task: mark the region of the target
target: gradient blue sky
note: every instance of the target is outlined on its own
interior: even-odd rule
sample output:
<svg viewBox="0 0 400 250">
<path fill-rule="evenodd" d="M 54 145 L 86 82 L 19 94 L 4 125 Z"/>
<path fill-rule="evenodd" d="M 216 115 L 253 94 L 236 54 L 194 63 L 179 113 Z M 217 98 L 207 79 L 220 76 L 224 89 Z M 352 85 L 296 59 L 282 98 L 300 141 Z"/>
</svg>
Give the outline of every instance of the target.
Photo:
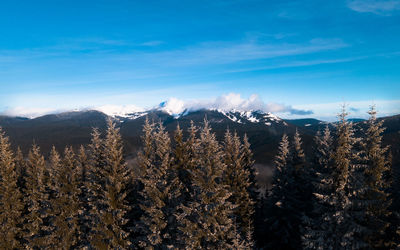
<svg viewBox="0 0 400 250">
<path fill-rule="evenodd" d="M 229 93 L 241 94 L 242 98 L 247 98 L 256 93 L 264 103 L 276 103 L 302 110 L 313 110 L 312 116 L 324 119 L 332 119 L 339 109 L 339 103 L 347 102 L 353 117 L 363 116 L 369 105 L 375 103 L 383 116 L 400 112 L 400 0 L 338 0 L 334 1 L 318 0 L 289 1 L 275 0 L 263 0 L 145 1 L 100 0 L 92 1 L 56 0 L 18 1 L 1 0 L 0 7 L 0 112 L 18 114 L 17 110 L 60 110 L 112 104 L 118 105 L 133 104 L 142 107 L 151 107 L 162 101 L 172 97 L 185 100 L 211 99 Z M 284 117 L 302 117 L 288 113 L 282 113 Z"/>
</svg>

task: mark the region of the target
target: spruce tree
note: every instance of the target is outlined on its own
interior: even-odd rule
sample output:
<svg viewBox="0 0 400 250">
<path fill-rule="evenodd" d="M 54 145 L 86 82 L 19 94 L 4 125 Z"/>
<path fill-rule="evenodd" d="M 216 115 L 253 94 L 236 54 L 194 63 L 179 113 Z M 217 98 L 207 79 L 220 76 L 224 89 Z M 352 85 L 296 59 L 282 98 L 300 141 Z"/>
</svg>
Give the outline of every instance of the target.
<svg viewBox="0 0 400 250">
<path fill-rule="evenodd" d="M 78 215 L 78 220 L 77 241 L 78 239 L 77 247 L 82 248 L 89 245 L 89 238 L 88 236 L 93 222 L 90 217 L 90 207 L 89 203 L 90 197 L 89 190 L 88 186 L 90 181 L 89 176 L 89 160 L 86 151 L 85 147 L 81 145 L 77 157 L 77 172 L 78 194 L 78 208 L 79 206 Z"/>
<path fill-rule="evenodd" d="M 298 231 L 297 235 L 301 237 L 306 229 L 307 225 L 306 221 L 312 217 L 313 203 L 313 193 L 314 189 L 312 185 L 312 172 L 310 164 L 306 164 L 306 157 L 303 149 L 302 140 L 300 134 L 296 128 L 291 147 L 289 160 L 289 164 L 293 166 L 294 170 L 294 180 L 296 184 L 295 189 L 297 189 L 292 191 L 297 194 L 296 200 L 300 203 L 296 205 L 298 210 L 298 212 L 302 219 L 300 224 L 298 226 Z"/>
<path fill-rule="evenodd" d="M 366 152 L 363 148 L 363 143 L 361 138 L 354 138 L 349 132 L 349 142 L 353 141 L 353 145 L 350 145 L 349 164 L 349 177 L 345 187 L 344 192 L 347 197 L 349 206 L 344 209 L 343 214 L 345 219 L 340 228 L 341 232 L 345 232 L 342 242 L 342 246 L 350 246 L 354 249 L 364 249 L 369 247 L 368 241 L 366 238 L 370 231 L 367 225 L 366 220 L 368 213 L 368 207 L 371 202 L 365 199 L 369 187 L 366 184 L 366 172 L 367 166 L 364 161 Z M 351 123 L 349 123 L 351 133 L 353 129 Z"/>
<path fill-rule="evenodd" d="M 306 165 L 306 159 L 305 154 L 302 147 L 302 140 L 299 133 L 297 128 L 293 138 L 290 161 L 291 165 L 295 168 L 295 180 L 298 184 L 297 186 L 301 195 L 300 199 L 302 204 L 303 213 L 305 214 L 312 209 L 311 201 L 313 188 L 311 187 L 312 172 L 309 165 Z"/>
<path fill-rule="evenodd" d="M 177 136 L 175 138 L 176 143 L 175 152 L 175 160 L 178 164 L 178 171 L 183 190 L 184 202 L 186 205 L 192 199 L 191 195 L 193 192 L 193 178 L 194 170 L 197 166 L 197 161 L 200 143 L 197 137 L 199 131 L 199 127 L 195 126 L 193 121 L 191 121 L 191 124 L 188 130 L 189 135 L 186 141 L 184 141 L 178 137 L 184 137 L 177 132 Z"/>
<path fill-rule="evenodd" d="M 18 180 L 17 184 L 22 194 L 23 194 L 25 187 L 26 168 L 26 161 L 24 157 L 20 148 L 21 147 L 18 147 L 14 158 L 15 158 L 15 165 L 18 178 Z"/>
<path fill-rule="evenodd" d="M 188 137 L 185 141 L 183 137 L 183 132 L 180 128 L 179 123 L 175 131 L 174 140 L 175 145 L 173 149 L 173 153 L 174 157 L 173 162 L 179 178 L 179 186 L 180 188 L 175 215 L 178 228 L 177 227 L 176 237 L 177 247 L 182 248 L 187 247 L 188 242 L 185 234 L 180 229 L 184 224 L 184 208 L 189 207 L 194 198 L 193 193 L 193 182 L 194 170 L 197 165 L 197 160 L 199 149 L 199 139 L 197 138 L 198 128 L 194 124 L 192 120 L 188 132 Z"/>
<path fill-rule="evenodd" d="M 104 159 L 104 167 L 99 170 L 102 181 L 104 185 L 100 195 L 103 199 L 97 215 L 99 220 L 95 228 L 97 234 L 92 239 L 92 245 L 98 248 L 125 249 L 129 247 L 130 243 L 128 239 L 128 233 L 125 228 L 125 224 L 127 223 L 126 214 L 129 208 L 126 204 L 126 188 L 128 176 L 126 164 L 123 157 L 123 148 L 122 141 L 119 130 L 111 120 L 109 120 L 103 149 Z"/>
<path fill-rule="evenodd" d="M 253 225 L 254 203 L 250 196 L 249 190 L 251 186 L 249 166 L 247 166 L 248 162 L 247 155 L 248 152 L 243 152 L 244 148 L 236 132 L 232 135 L 229 130 L 227 130 L 224 139 L 224 162 L 226 165 L 226 170 L 224 174 L 223 183 L 228 186 L 229 190 L 232 194 L 228 200 L 235 206 L 234 212 L 235 220 L 238 226 L 237 231 L 244 239 L 248 233 L 249 225 Z"/>
<path fill-rule="evenodd" d="M 107 249 L 107 244 L 102 241 L 105 234 L 105 229 L 96 225 L 101 224 L 101 217 L 102 211 L 106 209 L 104 204 L 105 200 L 104 194 L 105 184 L 104 169 L 105 167 L 104 142 L 98 129 L 94 128 L 91 135 L 91 142 L 88 147 L 89 149 L 89 153 L 87 161 L 88 178 L 86 183 L 88 204 L 90 209 L 87 213 L 87 218 L 90 223 L 87 236 L 91 245 L 101 249 Z"/>
<path fill-rule="evenodd" d="M 90 203 L 92 208 L 96 208 L 102 205 L 100 201 L 102 192 L 104 189 L 104 169 L 106 164 L 105 161 L 105 156 L 104 141 L 99 130 L 94 127 L 91 136 L 91 142 L 88 147 L 89 149 L 89 153 L 87 165 L 88 169 L 88 177 L 89 181 L 88 186 L 90 197 Z"/>
<path fill-rule="evenodd" d="M 143 210 L 142 225 L 145 237 L 141 242 L 141 246 L 145 246 L 155 248 L 173 247 L 176 242 L 175 238 L 177 233 L 177 224 L 175 214 L 178 198 L 180 196 L 179 189 L 180 184 L 177 170 L 179 166 L 174 165 L 174 160 L 172 155 L 171 142 L 169 135 L 161 123 L 155 129 L 155 125 L 146 121 L 144 128 L 144 135 L 143 139 L 145 146 L 143 151 L 140 155 L 139 161 L 145 173 L 140 179 L 144 187 L 141 193 L 143 198 L 140 204 L 141 209 Z M 149 149 L 153 149 L 152 153 Z"/>
<path fill-rule="evenodd" d="M 387 156 L 388 147 L 382 147 L 382 134 L 384 130 L 382 127 L 383 121 L 378 122 L 376 118 L 377 113 L 374 106 L 372 106 L 369 112 L 370 116 L 368 123 L 368 127 L 365 133 L 365 140 L 363 144 L 365 155 L 365 179 L 366 191 L 363 198 L 368 204 L 367 209 L 367 218 L 365 218 L 365 223 L 368 228 L 368 232 L 365 236 L 371 248 L 379 248 L 390 247 L 389 242 L 385 242 L 384 236 L 386 228 L 389 226 L 388 217 L 390 213 L 388 209 L 391 203 L 387 189 L 389 186 L 387 175 L 390 170 L 390 166 L 386 156 Z"/>
<path fill-rule="evenodd" d="M 257 201 L 259 199 L 259 195 L 258 188 L 256 180 L 256 171 L 254 165 L 255 162 L 253 158 L 253 153 L 251 149 L 251 145 L 250 145 L 248 137 L 246 133 L 243 138 L 243 144 L 241 148 L 242 159 L 244 167 L 249 173 L 249 178 L 250 186 L 248 187 L 248 191 L 250 194 L 250 196 L 253 201 Z"/>
<path fill-rule="evenodd" d="M 304 152 L 302 148 L 302 141 L 299 133 L 297 128 L 293 138 L 292 149 L 292 156 L 290 160 L 291 160 L 293 166 L 297 172 L 305 172 L 305 156 Z"/>
<path fill-rule="evenodd" d="M 141 247 L 152 247 L 162 245 L 162 240 L 161 231 L 166 227 L 165 218 L 161 208 L 165 205 L 162 199 L 162 192 L 157 185 L 163 175 L 157 171 L 160 170 L 154 166 L 156 156 L 155 152 L 156 146 L 154 142 L 155 124 L 149 122 L 147 116 L 143 129 L 143 134 L 142 138 L 143 144 L 143 150 L 139 152 L 138 159 L 139 168 L 142 173 L 140 176 L 139 180 L 143 187 L 141 194 L 140 207 L 143 213 L 139 222 L 138 220 L 137 227 L 141 234 L 138 240 L 138 245 Z M 161 169 L 162 172 L 165 169 Z"/>
<path fill-rule="evenodd" d="M 264 235 L 268 240 L 266 247 L 272 249 L 298 249 L 301 243 L 299 227 L 302 221 L 302 212 L 300 208 L 301 205 L 299 190 L 295 181 L 296 170 L 291 161 L 290 156 L 291 158 L 289 143 L 286 133 L 282 138 L 275 161 L 276 170 L 275 170 L 272 189 L 267 201 L 267 217 L 266 221 L 268 228 Z"/>
<path fill-rule="evenodd" d="M 53 217 L 52 224 L 54 226 L 54 230 L 50 236 L 50 240 L 52 247 L 59 249 L 69 249 L 77 244 L 78 241 L 77 236 L 78 224 L 79 192 L 77 178 L 77 164 L 75 159 L 75 155 L 71 147 L 65 147 L 63 159 L 60 161 L 59 157 L 53 148 L 51 160 L 53 167 L 53 185 L 52 189 L 54 193 L 55 198 L 50 200 L 51 208 L 50 213 Z"/>
<path fill-rule="evenodd" d="M 21 234 L 21 217 L 23 208 L 22 195 L 18 186 L 18 174 L 13 154 L 10 148 L 8 137 L 6 137 L 0 126 L 0 249 L 14 249 L 21 248 L 20 240 Z"/>
<path fill-rule="evenodd" d="M 227 186 L 223 184 L 221 177 L 223 176 L 226 166 L 223 162 L 223 153 L 220 146 L 211 130 L 207 121 L 205 119 L 204 126 L 200 133 L 197 156 L 194 160 L 196 161 L 196 166 L 193 172 L 192 199 L 187 206 L 182 206 L 182 212 L 177 216 L 181 225 L 180 227 L 183 237 L 182 239 L 186 247 L 191 249 L 206 248 L 222 249 L 227 248 L 235 236 L 232 230 L 232 217 L 234 207 L 228 199 L 232 195 L 229 191 Z"/>
<path fill-rule="evenodd" d="M 305 249 L 332 249 L 333 246 L 332 237 L 333 232 L 331 227 L 335 223 L 334 218 L 336 211 L 333 205 L 332 195 L 334 191 L 333 167 L 331 157 L 333 149 L 333 139 L 329 127 L 326 126 L 323 135 L 318 131 L 315 137 L 314 157 L 313 161 L 314 193 L 312 218 L 307 217 L 303 219 L 303 223 L 307 226 L 303 236 L 303 244 Z"/>
<path fill-rule="evenodd" d="M 55 211 L 55 201 L 58 194 L 58 180 L 57 171 L 59 171 L 61 167 L 61 162 L 62 160 L 60 155 L 56 149 L 53 144 L 48 161 L 49 176 L 50 176 L 48 185 L 49 189 L 48 197 L 50 222 L 49 229 L 50 234 L 48 235 L 46 240 L 49 244 L 49 247 L 54 247 L 57 242 L 56 235 L 56 226 L 54 222 L 57 215 Z"/>
<path fill-rule="evenodd" d="M 189 200 L 190 196 L 191 184 L 191 175 L 193 167 L 190 163 L 193 158 L 193 152 L 191 155 L 190 151 L 196 151 L 192 148 L 196 148 L 195 135 L 196 131 L 192 122 L 191 129 L 194 133 L 194 134 L 189 131 L 190 137 L 186 142 L 183 137 L 183 132 L 178 123 L 174 134 L 173 163 L 175 170 L 176 168 L 177 175 L 179 179 L 179 185 L 181 185 L 180 195 L 182 196 L 180 198 L 182 203 Z"/>
<path fill-rule="evenodd" d="M 348 114 L 343 106 L 342 112 L 339 115 L 340 120 L 337 126 L 335 148 L 332 155 L 334 190 L 331 195 L 332 205 L 335 212 L 328 217 L 332 222 L 330 228 L 327 229 L 330 236 L 330 248 L 336 249 L 341 248 L 350 249 L 363 249 L 369 247 L 363 236 L 366 232 L 366 228 L 363 224 L 363 219 L 366 215 L 366 204 L 362 201 L 362 196 L 365 191 L 363 171 L 363 166 L 360 161 L 360 151 L 359 140 L 354 137 L 354 131 L 352 123 L 348 122 L 346 118 Z"/>
<path fill-rule="evenodd" d="M 178 228 L 179 224 L 176 215 L 180 209 L 180 205 L 185 202 L 185 193 L 187 190 L 184 183 L 182 181 L 182 177 L 183 171 L 187 171 L 187 156 L 186 149 L 182 150 L 182 146 L 184 145 L 184 140 L 177 138 L 180 137 L 179 132 L 180 129 L 178 125 L 176 132 L 177 134 L 174 135 L 174 148 L 171 142 L 169 151 L 171 154 L 170 164 L 166 174 L 166 179 L 168 187 L 169 194 L 166 200 L 166 205 L 164 211 L 166 218 L 167 224 L 164 235 L 166 239 L 165 243 L 169 248 L 173 247 L 178 248 L 183 246 L 179 245 L 180 232 Z M 181 147 L 181 152 L 182 154 L 180 159 L 177 155 L 178 151 L 177 147 Z M 158 140 L 164 140 L 162 136 L 157 136 Z"/>
<path fill-rule="evenodd" d="M 46 237 L 49 232 L 49 226 L 47 222 L 48 218 L 48 210 L 49 206 L 48 201 L 48 173 L 45 166 L 45 162 L 44 158 L 41 154 L 38 146 L 34 144 L 28 155 L 28 159 L 26 163 L 26 171 L 27 171 L 25 180 L 24 201 L 26 209 L 27 209 L 23 224 L 24 230 L 25 248 L 44 248 L 47 244 Z"/>
</svg>

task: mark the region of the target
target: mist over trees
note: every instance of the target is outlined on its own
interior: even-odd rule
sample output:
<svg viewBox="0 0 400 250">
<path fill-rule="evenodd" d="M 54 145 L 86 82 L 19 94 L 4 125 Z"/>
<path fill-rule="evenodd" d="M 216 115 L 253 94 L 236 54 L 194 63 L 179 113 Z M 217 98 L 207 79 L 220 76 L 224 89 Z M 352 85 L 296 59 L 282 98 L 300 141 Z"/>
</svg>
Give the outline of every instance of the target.
<svg viewBox="0 0 400 250">
<path fill-rule="evenodd" d="M 222 141 L 218 141 L 206 119 L 202 124 L 192 124 L 185 132 L 178 126 L 173 134 L 168 133 L 161 123 L 155 123 L 147 120 L 143 128 L 142 147 L 134 164 L 127 164 L 124 159 L 122 138 L 116 125 L 110 120 L 104 134 L 93 128 L 91 144 L 80 147 L 77 151 L 67 146 L 61 155 L 54 147 L 46 161 L 38 146 L 33 145 L 28 155 L 23 156 L 20 150 L 13 152 L 7 136 L 0 128 L 0 249 L 252 249 L 394 249 L 399 246 L 399 217 L 392 205 L 393 194 L 389 150 L 382 145 L 383 123 L 377 121 L 375 107 L 371 107 L 367 128 L 356 131 L 343 108 L 334 131 L 327 127 L 315 135 L 313 152 L 310 156 L 304 153 L 301 135 L 298 131 L 291 137 L 283 135 L 276 158 L 272 189 L 260 193 L 256 181 L 256 172 L 247 136 L 240 138 L 235 131 L 227 130 Z"/>
</svg>

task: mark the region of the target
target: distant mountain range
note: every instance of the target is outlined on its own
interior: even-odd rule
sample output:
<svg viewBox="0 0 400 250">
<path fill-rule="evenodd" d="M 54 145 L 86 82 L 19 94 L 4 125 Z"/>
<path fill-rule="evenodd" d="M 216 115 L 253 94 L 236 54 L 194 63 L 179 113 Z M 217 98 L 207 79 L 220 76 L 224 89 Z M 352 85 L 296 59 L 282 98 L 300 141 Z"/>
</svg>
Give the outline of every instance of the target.
<svg viewBox="0 0 400 250">
<path fill-rule="evenodd" d="M 114 106 L 103 106 L 97 110 L 77 111 L 46 115 L 32 119 L 17 117 L 0 116 L 0 125 L 6 132 L 14 146 L 19 145 L 26 153 L 33 143 L 39 144 L 44 154 L 48 153 L 53 145 L 61 151 L 66 145 L 71 145 L 76 148 L 82 144 L 90 143 L 90 136 L 93 126 L 105 131 L 107 118 L 111 117 L 119 126 L 125 143 L 125 152 L 128 157 L 134 157 L 141 146 L 142 127 L 146 118 L 156 122 L 162 122 L 168 131 L 173 132 L 178 124 L 186 131 L 192 121 L 197 125 L 201 125 L 205 118 L 209 121 L 218 138 L 222 139 L 226 128 L 236 132 L 241 136 L 247 134 L 252 145 L 256 162 L 262 164 L 271 164 L 276 153 L 278 143 L 284 133 L 291 135 L 297 130 L 302 134 L 306 152 L 311 150 L 312 141 L 316 131 L 321 130 L 327 125 L 333 128 L 333 124 L 315 119 L 304 119 L 284 120 L 272 114 L 256 110 L 245 111 L 241 110 L 220 110 L 216 109 L 191 111 L 185 110 L 179 113 L 175 113 L 167 109 L 163 104 L 150 110 L 142 110 L 132 106 L 127 106 L 121 109 Z M 400 115 L 382 118 L 386 129 L 384 139 L 385 144 L 391 145 L 394 163 L 399 165 L 400 159 L 399 144 L 400 140 Z M 363 127 L 364 120 L 358 119 L 353 121 L 356 126 Z"/>
</svg>

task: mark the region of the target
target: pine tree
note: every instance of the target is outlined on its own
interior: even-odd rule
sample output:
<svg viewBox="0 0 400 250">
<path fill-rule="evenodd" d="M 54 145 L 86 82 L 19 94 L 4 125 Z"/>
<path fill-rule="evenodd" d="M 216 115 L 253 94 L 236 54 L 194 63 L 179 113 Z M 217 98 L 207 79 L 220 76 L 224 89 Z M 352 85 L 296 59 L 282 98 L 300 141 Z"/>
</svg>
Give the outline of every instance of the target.
<svg viewBox="0 0 400 250">
<path fill-rule="evenodd" d="M 368 127 L 365 134 L 365 142 L 363 143 L 363 147 L 365 154 L 365 163 L 366 167 L 365 171 L 365 184 L 367 189 L 363 197 L 364 202 L 368 202 L 367 211 L 367 218 L 365 218 L 365 223 L 369 230 L 365 236 L 371 247 L 376 248 L 390 247 L 384 239 L 385 230 L 389 226 L 388 217 L 390 213 L 388 209 L 391 203 L 387 189 L 390 186 L 386 176 L 390 170 L 390 166 L 386 157 L 388 149 L 388 147 L 382 147 L 382 134 L 384 130 L 382 127 L 383 121 L 378 122 L 376 118 L 377 113 L 373 105 L 369 111 L 370 117 L 368 121 Z"/>
<path fill-rule="evenodd" d="M 184 142 L 183 136 L 183 132 L 178 123 L 174 136 L 174 141 L 175 145 L 173 149 L 174 160 L 173 164 L 176 170 L 179 180 L 179 185 L 181 185 L 180 196 L 182 203 L 189 200 L 190 196 L 191 184 L 191 175 L 193 167 L 193 164 L 189 164 L 193 158 L 193 153 L 197 150 L 193 150 L 196 146 L 196 142 L 195 138 L 196 130 L 194 127 L 193 122 L 189 131 L 190 136 L 188 140 Z"/>
<path fill-rule="evenodd" d="M 274 174 L 273 185 L 270 196 L 268 199 L 267 213 L 268 217 L 266 221 L 268 228 L 265 237 L 269 239 L 266 247 L 273 249 L 298 249 L 301 243 L 299 228 L 299 226 L 302 220 L 302 212 L 299 206 L 301 206 L 300 195 L 298 192 L 297 183 L 295 182 L 296 168 L 291 164 L 289 142 L 286 133 L 282 138 L 276 158 L 275 163 L 276 169 Z"/>
<path fill-rule="evenodd" d="M 18 147 L 15 156 L 15 165 L 16 171 L 18 178 L 17 184 L 20 190 L 20 191 L 22 195 L 25 188 L 26 166 L 26 162 L 23 155 L 21 150 L 20 147 Z"/>
<path fill-rule="evenodd" d="M 162 199 L 162 190 L 159 190 L 159 183 L 163 173 L 158 172 L 165 169 L 159 169 L 154 166 L 156 157 L 155 151 L 157 146 L 154 142 L 155 124 L 149 122 L 147 116 L 143 129 L 143 134 L 142 138 L 143 144 L 143 149 L 140 153 L 139 151 L 138 160 L 141 173 L 139 180 L 143 186 L 143 190 L 141 192 L 142 197 L 140 201 L 140 207 L 143 213 L 140 220 L 137 225 L 137 227 L 141 232 L 142 237 L 140 237 L 138 244 L 141 247 L 153 247 L 162 244 L 162 240 L 161 231 L 166 227 L 165 218 L 161 208 L 165 205 Z"/>
<path fill-rule="evenodd" d="M 18 174 L 8 139 L 0 126 L 0 226 L 0 249 L 13 249 L 22 248 L 19 240 L 21 236 L 21 227 L 20 229 L 22 210 L 23 210 L 22 195 L 18 186 Z"/>
<path fill-rule="evenodd" d="M 254 202 L 250 196 L 249 190 L 251 186 L 249 166 L 246 165 L 249 159 L 246 158 L 248 153 L 247 148 L 243 149 L 244 147 L 240 141 L 240 139 L 236 133 L 233 136 L 227 129 L 224 139 L 224 162 L 226 165 L 226 170 L 224 174 L 223 183 L 228 186 L 229 190 L 232 194 L 228 200 L 235 206 L 234 212 L 235 220 L 238 226 L 238 232 L 244 239 L 248 232 L 248 225 L 253 223 L 252 219 L 254 212 Z M 242 151 L 246 150 L 246 152 Z"/>
<path fill-rule="evenodd" d="M 312 209 L 311 201 L 312 195 L 311 176 L 312 175 L 310 167 L 306 163 L 306 159 L 305 154 L 302 147 L 302 141 L 299 133 L 297 128 L 293 138 L 290 161 L 291 165 L 295 168 L 295 180 L 297 183 L 298 191 L 301 196 L 299 197 L 301 201 L 302 211 L 304 214 Z"/>
<path fill-rule="evenodd" d="M 83 248 L 89 245 L 89 231 L 92 227 L 92 222 L 90 216 L 90 207 L 89 203 L 90 197 L 88 188 L 90 180 L 89 177 L 89 160 L 86 151 L 85 147 L 81 145 L 79 151 L 77 158 L 77 171 L 78 195 L 78 220 L 77 241 L 78 239 L 77 248 Z"/>
<path fill-rule="evenodd" d="M 297 235 L 301 237 L 306 229 L 307 225 L 306 221 L 312 217 L 313 203 L 313 193 L 314 189 L 312 185 L 312 172 L 310 164 L 306 164 L 306 159 L 305 154 L 302 147 L 302 140 L 299 133 L 297 128 L 293 138 L 291 150 L 289 158 L 289 164 L 293 166 L 294 170 L 294 180 L 296 184 L 295 189 L 297 189 L 292 191 L 297 195 L 296 199 L 298 200 L 299 204 L 296 205 L 298 210 L 299 215 L 302 219 L 300 224 L 298 226 L 298 231 Z"/>
<path fill-rule="evenodd" d="M 185 202 L 185 193 L 187 190 L 182 180 L 184 170 L 187 174 L 187 153 L 186 149 L 182 150 L 184 143 L 182 135 L 182 132 L 178 126 L 176 130 L 176 134 L 174 136 L 174 148 L 171 144 L 169 151 L 171 155 L 169 168 L 167 169 L 166 178 L 168 189 L 169 194 L 166 200 L 166 205 L 164 209 L 164 212 L 166 216 L 167 225 L 164 234 L 166 239 L 165 243 L 169 248 L 173 247 L 175 248 L 184 247 L 179 245 L 180 232 L 178 228 L 179 224 L 176 215 L 180 209 L 180 205 Z M 177 155 L 178 151 L 181 151 L 182 155 L 180 156 Z M 158 136 L 159 140 L 164 140 L 162 136 Z M 177 149 L 181 146 L 180 150 Z M 179 131 L 181 132 L 179 136 Z"/>
<path fill-rule="evenodd" d="M 52 149 L 51 149 L 49 158 L 50 170 L 51 180 L 52 178 L 54 183 L 55 181 L 56 175 L 55 175 L 56 173 L 59 169 L 61 164 L 61 160 L 62 160 L 60 155 L 57 151 L 54 145 L 53 145 Z"/>
<path fill-rule="evenodd" d="M 90 208 L 87 214 L 87 219 L 90 223 L 87 237 L 91 245 L 101 249 L 107 249 L 107 244 L 102 241 L 105 234 L 105 229 L 96 225 L 101 224 L 101 217 L 102 211 L 106 209 L 104 202 L 105 202 L 104 192 L 105 186 L 105 165 L 104 142 L 98 129 L 94 128 L 91 135 L 91 142 L 88 147 L 89 149 L 89 153 L 87 161 L 88 178 L 86 183 L 88 204 Z"/>
<path fill-rule="evenodd" d="M 178 164 L 178 171 L 183 190 L 184 202 L 186 205 L 192 199 L 191 195 L 193 192 L 193 177 L 194 171 L 197 166 L 197 161 L 200 143 L 197 137 L 199 130 L 194 124 L 191 120 L 191 125 L 188 130 L 189 135 L 186 141 L 182 141 L 184 140 L 177 137 L 183 137 L 183 134 L 179 135 L 179 132 L 177 132 L 177 136 L 175 138 L 176 143 L 175 152 L 175 160 Z"/>
<path fill-rule="evenodd" d="M 48 185 L 49 191 L 48 193 L 49 211 L 50 220 L 49 231 L 50 232 L 46 240 L 49 244 L 49 247 L 54 247 L 57 242 L 56 235 L 56 230 L 57 228 L 54 222 L 55 219 L 57 219 L 55 209 L 56 200 L 58 193 L 58 178 L 57 173 L 60 169 L 62 160 L 60 155 L 56 149 L 53 144 L 48 161 L 49 176 L 50 176 Z"/>
<path fill-rule="evenodd" d="M 102 205 L 101 204 L 100 200 L 102 200 L 101 194 L 104 189 L 104 169 L 106 165 L 105 158 L 104 140 L 101 137 L 100 131 L 96 128 L 94 128 L 91 135 L 91 142 L 88 147 L 89 147 L 89 155 L 87 164 L 88 170 L 88 177 L 89 181 L 88 186 L 90 198 L 90 203 L 92 208 L 96 208 Z"/>
<path fill-rule="evenodd" d="M 292 164 L 296 171 L 299 172 L 305 172 L 305 156 L 304 152 L 302 148 L 302 141 L 299 133 L 297 128 L 293 138 L 292 149 L 292 156 L 290 160 L 292 161 Z"/>
<path fill-rule="evenodd" d="M 104 168 L 100 169 L 101 177 L 104 184 L 104 189 L 100 197 L 104 199 L 98 212 L 99 220 L 95 228 L 97 233 L 95 237 L 92 240 L 93 246 L 103 249 L 105 247 L 109 249 L 124 249 L 129 247 L 130 243 L 128 239 L 128 234 L 125 229 L 125 224 L 127 223 L 126 214 L 129 209 L 126 204 L 126 192 L 125 188 L 127 183 L 128 174 L 126 165 L 123 158 L 123 148 L 122 141 L 119 130 L 111 120 L 109 120 L 103 150 L 104 148 Z"/>
<path fill-rule="evenodd" d="M 143 151 L 140 155 L 139 161 L 145 173 L 140 179 L 144 187 L 141 193 L 143 198 L 140 204 L 140 206 L 144 213 L 141 219 L 143 223 L 145 238 L 140 245 L 155 248 L 160 248 L 168 246 L 171 247 L 177 242 L 172 237 L 176 237 L 177 223 L 174 215 L 176 210 L 179 195 L 180 185 L 178 177 L 177 166 L 173 164 L 174 160 L 172 155 L 171 142 L 169 135 L 165 130 L 164 126 L 160 123 L 156 129 L 154 124 L 150 124 L 147 120 L 144 126 L 144 135 L 143 139 L 145 146 Z"/>
<path fill-rule="evenodd" d="M 51 213 L 53 217 L 53 221 L 54 230 L 51 235 L 50 239 L 53 247 L 60 249 L 68 249 L 77 244 L 77 233 L 78 227 L 77 223 L 78 215 L 78 197 L 79 193 L 77 179 L 77 164 L 75 159 L 75 155 L 71 147 L 67 147 L 64 151 L 64 156 L 62 161 L 53 148 L 51 160 L 53 164 L 53 177 L 54 183 L 52 188 L 55 193 L 55 198 L 50 200 L 51 206 Z"/>
<path fill-rule="evenodd" d="M 362 236 L 366 233 L 366 229 L 362 222 L 366 214 L 366 205 L 362 200 L 362 196 L 365 190 L 363 174 L 363 166 L 360 161 L 359 140 L 354 137 L 354 130 L 352 124 L 346 120 L 347 114 L 344 106 L 339 116 L 340 120 L 337 126 L 335 145 L 332 156 L 334 189 L 330 197 L 330 201 L 333 207 L 333 211 L 323 216 L 330 222 L 330 227 L 326 229 L 326 234 L 330 236 L 328 244 L 329 249 L 337 249 L 341 248 L 348 249 L 363 249 L 369 246 Z"/>
<path fill-rule="evenodd" d="M 338 145 L 336 151 L 343 153 L 334 155 L 334 162 L 339 166 L 344 167 L 347 160 L 348 180 L 342 179 L 344 185 L 337 188 L 335 193 L 339 194 L 338 204 L 340 204 L 343 209 L 337 218 L 339 222 L 339 230 L 343 235 L 341 243 L 342 247 L 350 247 L 353 249 L 363 249 L 368 248 L 369 245 L 364 236 L 368 234 L 369 230 L 365 223 L 365 219 L 367 215 L 369 202 L 364 199 L 367 189 L 365 175 L 366 166 L 363 161 L 363 156 L 365 152 L 362 148 L 362 142 L 360 138 L 355 138 L 352 124 L 344 120 L 347 114 L 344 110 L 340 116 L 341 120 L 338 131 Z M 348 158 L 342 159 L 337 158 L 340 155 Z M 339 202 L 344 200 L 346 202 Z"/>
<path fill-rule="evenodd" d="M 193 171 L 192 199 L 187 206 L 182 206 L 182 213 L 177 216 L 181 225 L 180 230 L 183 235 L 182 242 L 189 249 L 210 248 L 220 249 L 229 247 L 229 243 L 233 240 L 234 236 L 232 229 L 232 216 L 234 207 L 228 200 L 231 194 L 226 186 L 222 182 L 221 178 L 225 170 L 226 166 L 223 162 L 223 153 L 220 146 L 211 130 L 207 121 L 205 119 L 205 123 L 200 133 L 200 137 L 197 151 L 195 160 L 197 165 Z"/>
<path fill-rule="evenodd" d="M 335 208 L 333 205 L 332 195 L 334 191 L 333 166 L 331 160 L 331 156 L 333 149 L 333 139 L 329 128 L 327 125 L 322 136 L 319 130 L 315 138 L 315 144 L 313 165 L 314 185 L 314 193 L 312 218 L 303 218 L 303 222 L 307 225 L 306 230 L 303 236 L 303 244 L 305 249 L 332 249 L 333 243 L 331 242 L 332 238 L 332 230 L 331 226 L 336 223 L 333 219 L 336 212 Z"/>
<path fill-rule="evenodd" d="M 249 173 L 249 180 L 250 186 L 248 187 L 248 191 L 250 194 L 250 196 L 253 201 L 257 201 L 259 198 L 259 194 L 256 179 L 256 171 L 254 165 L 255 161 L 253 159 L 253 151 L 252 153 L 250 146 L 251 148 L 247 134 L 245 134 L 243 138 L 243 144 L 241 149 L 242 159 L 244 167 Z"/>
<path fill-rule="evenodd" d="M 199 141 L 197 137 L 198 129 L 194 124 L 192 120 L 188 132 L 188 137 L 185 141 L 183 138 L 183 132 L 178 124 L 174 134 L 174 141 L 175 145 L 173 149 L 173 154 L 174 156 L 173 163 L 177 172 L 178 178 L 179 195 L 178 197 L 174 215 L 176 218 L 177 227 L 178 231 L 176 233 L 176 247 L 181 248 L 187 247 L 186 235 L 180 229 L 184 224 L 183 217 L 184 219 L 184 208 L 189 207 L 194 198 L 193 195 L 193 180 L 194 170 L 197 166 L 197 160 L 199 149 Z"/>
<path fill-rule="evenodd" d="M 41 155 L 39 147 L 37 145 L 33 145 L 28 155 L 28 159 L 26 163 L 26 168 L 27 174 L 25 180 L 24 201 L 27 211 L 24 217 L 25 220 L 23 224 L 24 228 L 24 237 L 26 241 L 26 248 L 39 248 L 47 246 L 46 236 L 48 235 L 49 231 L 47 220 L 48 218 L 48 210 L 49 206 L 48 201 L 48 174 L 45 165 L 44 157 Z"/>
</svg>

